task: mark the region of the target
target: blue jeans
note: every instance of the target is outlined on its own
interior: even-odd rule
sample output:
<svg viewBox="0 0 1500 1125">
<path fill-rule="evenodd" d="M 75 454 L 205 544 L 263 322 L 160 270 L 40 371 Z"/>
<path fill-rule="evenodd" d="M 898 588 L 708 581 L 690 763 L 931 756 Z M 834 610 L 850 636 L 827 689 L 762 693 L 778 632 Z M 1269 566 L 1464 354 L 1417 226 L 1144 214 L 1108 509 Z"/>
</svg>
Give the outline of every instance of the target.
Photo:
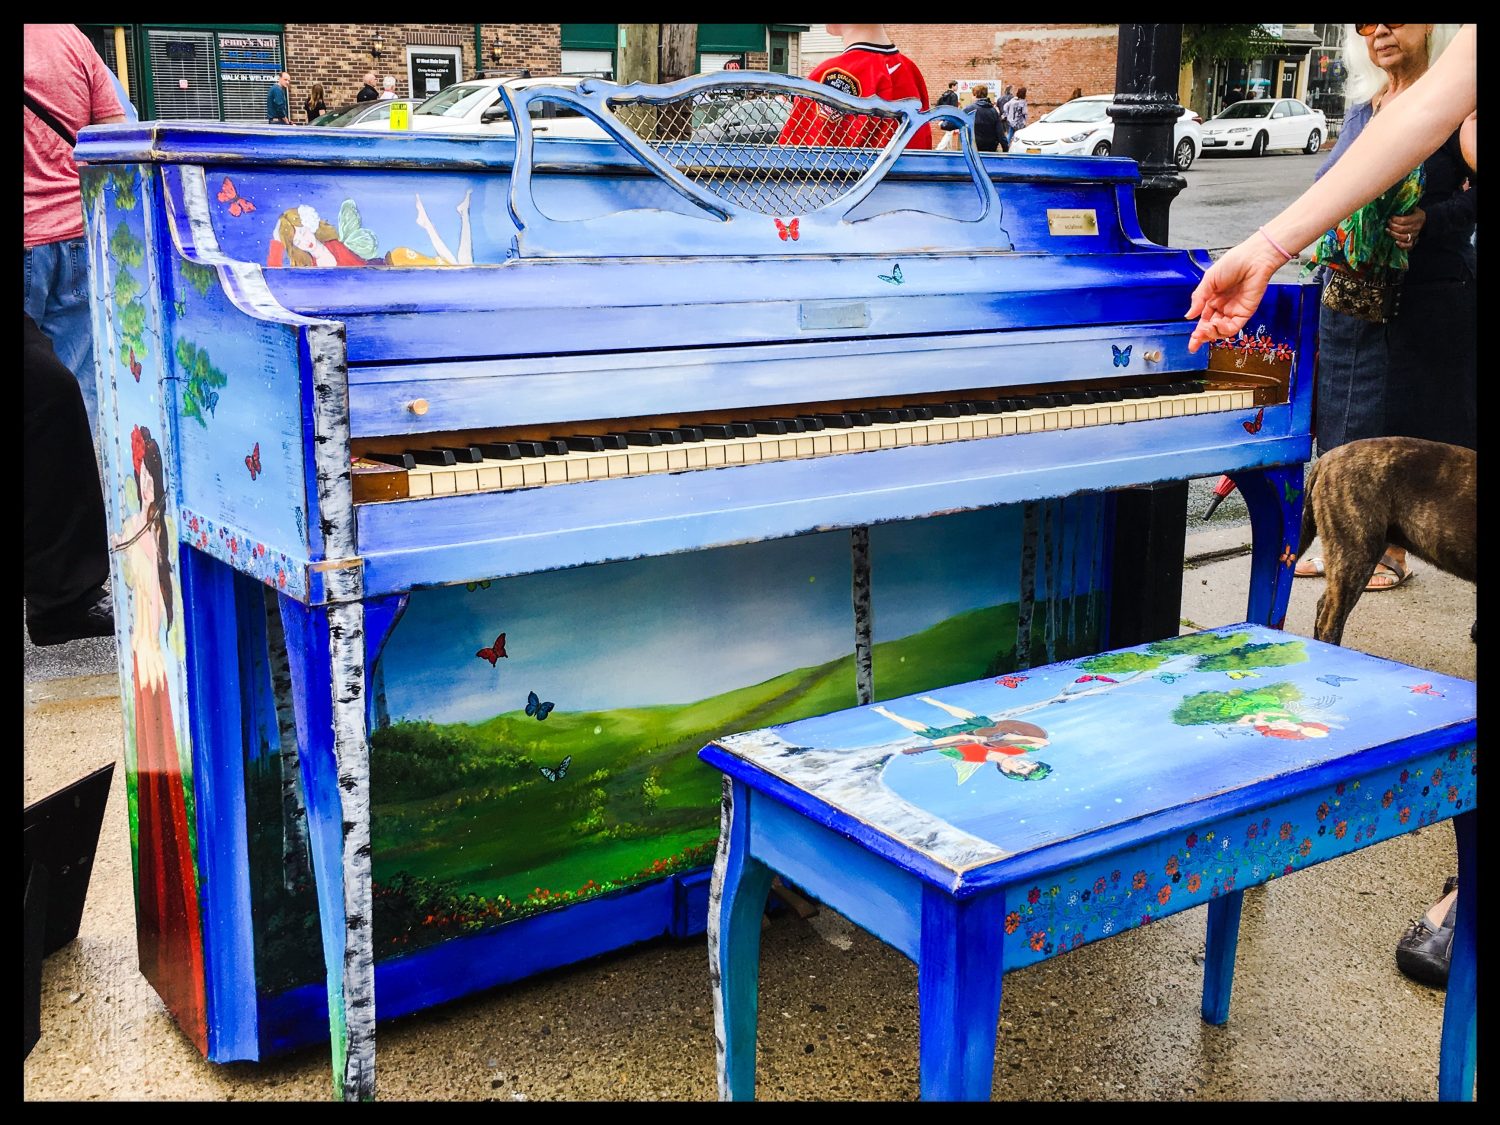
<svg viewBox="0 0 1500 1125">
<path fill-rule="evenodd" d="M 24 249 L 24 310 L 51 340 L 56 355 L 79 382 L 96 447 L 99 429 L 98 402 L 92 331 L 86 244 L 82 237 Z"/>
</svg>

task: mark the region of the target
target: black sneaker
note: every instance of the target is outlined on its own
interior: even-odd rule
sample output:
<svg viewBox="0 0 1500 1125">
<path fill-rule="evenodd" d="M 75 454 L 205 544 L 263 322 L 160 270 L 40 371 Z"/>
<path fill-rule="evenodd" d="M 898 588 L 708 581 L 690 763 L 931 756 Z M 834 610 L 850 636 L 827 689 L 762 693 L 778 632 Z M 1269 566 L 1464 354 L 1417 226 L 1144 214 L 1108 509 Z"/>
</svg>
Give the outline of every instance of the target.
<svg viewBox="0 0 1500 1125">
<path fill-rule="evenodd" d="M 1435 930 L 1428 925 L 1425 914 L 1412 922 L 1400 939 L 1396 951 L 1396 963 L 1401 972 L 1410 978 L 1437 988 L 1446 988 L 1455 926 L 1457 900 L 1455 896 L 1439 928 Z M 1457 876 L 1444 882 L 1444 898 L 1457 887 Z"/>
<path fill-rule="evenodd" d="M 32 644 L 39 647 L 57 645 L 84 638 L 114 636 L 115 630 L 112 595 L 106 588 L 100 587 L 87 598 L 70 607 L 28 620 L 27 630 Z"/>
</svg>

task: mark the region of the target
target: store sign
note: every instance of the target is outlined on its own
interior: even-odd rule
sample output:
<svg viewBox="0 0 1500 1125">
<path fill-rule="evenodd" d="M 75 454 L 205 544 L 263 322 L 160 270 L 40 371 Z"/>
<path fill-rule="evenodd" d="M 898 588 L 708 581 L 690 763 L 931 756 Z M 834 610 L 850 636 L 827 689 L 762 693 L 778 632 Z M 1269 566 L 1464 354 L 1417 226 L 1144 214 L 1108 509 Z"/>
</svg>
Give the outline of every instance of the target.
<svg viewBox="0 0 1500 1125">
<path fill-rule="evenodd" d="M 219 78 L 222 83 L 248 83 L 267 84 L 275 82 L 281 70 L 279 37 L 272 35 L 233 34 L 220 34 L 218 38 Z"/>
<path fill-rule="evenodd" d="M 458 81 L 458 58 L 456 53 L 432 51 L 412 51 L 409 56 L 409 73 L 412 96 L 423 100 Z"/>
</svg>

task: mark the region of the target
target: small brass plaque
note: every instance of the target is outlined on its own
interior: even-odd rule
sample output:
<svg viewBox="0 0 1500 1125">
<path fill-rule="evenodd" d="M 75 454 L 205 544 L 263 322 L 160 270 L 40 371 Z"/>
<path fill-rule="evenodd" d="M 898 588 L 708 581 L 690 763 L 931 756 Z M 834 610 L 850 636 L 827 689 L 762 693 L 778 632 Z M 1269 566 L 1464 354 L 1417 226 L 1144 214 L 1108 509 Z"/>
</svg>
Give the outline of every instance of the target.
<svg viewBox="0 0 1500 1125">
<path fill-rule="evenodd" d="M 1055 236 L 1097 235 L 1099 231 L 1095 209 L 1047 209 L 1048 232 Z"/>
</svg>

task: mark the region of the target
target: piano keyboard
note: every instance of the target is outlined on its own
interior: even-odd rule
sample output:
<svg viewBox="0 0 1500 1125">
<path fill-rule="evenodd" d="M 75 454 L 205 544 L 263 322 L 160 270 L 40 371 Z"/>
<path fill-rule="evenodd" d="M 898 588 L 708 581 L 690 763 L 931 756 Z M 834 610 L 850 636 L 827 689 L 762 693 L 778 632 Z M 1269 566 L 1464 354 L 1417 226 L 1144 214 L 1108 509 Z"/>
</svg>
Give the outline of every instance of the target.
<svg viewBox="0 0 1500 1125">
<path fill-rule="evenodd" d="M 354 458 L 355 501 L 364 502 L 505 490 L 670 472 L 676 472 L 1124 423 L 1252 408 L 1256 391 L 1249 387 L 1212 387 L 1196 381 L 1151 387 L 1039 394 L 1013 399 L 942 403 L 841 413 L 791 414 L 784 417 L 612 432 L 601 430 L 559 435 L 547 440 L 429 446 L 400 453 L 374 453 Z"/>
</svg>

